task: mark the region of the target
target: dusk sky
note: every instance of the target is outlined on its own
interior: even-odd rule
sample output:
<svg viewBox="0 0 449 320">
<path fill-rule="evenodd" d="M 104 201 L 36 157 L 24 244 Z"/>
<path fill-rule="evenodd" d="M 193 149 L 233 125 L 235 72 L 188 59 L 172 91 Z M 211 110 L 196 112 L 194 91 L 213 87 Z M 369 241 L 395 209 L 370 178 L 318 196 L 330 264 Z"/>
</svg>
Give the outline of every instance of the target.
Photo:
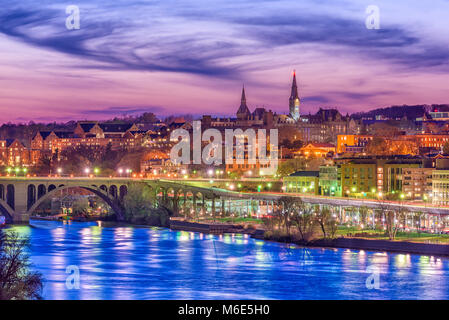
<svg viewBox="0 0 449 320">
<path fill-rule="evenodd" d="M 126 114 L 136 114 L 149 111 L 161 116 L 173 114 L 191 114 L 234 115 L 239 105 L 241 87 L 244 83 L 251 112 L 256 107 L 265 107 L 279 113 L 287 113 L 292 71 L 296 69 L 303 113 L 315 112 L 319 107 L 337 107 L 342 113 L 362 111 L 391 105 L 449 103 L 449 0 L 397 0 L 393 1 L 329 0 L 248 1 L 236 0 L 190 0 L 186 1 L 158 0 L 92 0 L 56 1 L 0 0 L 0 122 L 57 121 L 110 118 Z M 366 29 L 365 22 L 368 15 L 365 11 L 368 5 L 377 5 L 380 10 L 380 30 Z M 77 5 L 80 10 L 80 30 L 66 29 L 67 5 Z"/>
</svg>

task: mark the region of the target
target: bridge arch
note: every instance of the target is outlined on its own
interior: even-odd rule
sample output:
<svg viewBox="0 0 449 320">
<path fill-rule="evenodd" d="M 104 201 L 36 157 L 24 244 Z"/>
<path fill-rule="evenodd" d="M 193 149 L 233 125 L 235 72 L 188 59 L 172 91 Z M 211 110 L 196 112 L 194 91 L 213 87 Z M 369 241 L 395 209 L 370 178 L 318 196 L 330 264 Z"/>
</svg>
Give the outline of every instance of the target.
<svg viewBox="0 0 449 320">
<path fill-rule="evenodd" d="M 112 184 L 109 188 L 109 194 L 112 198 L 116 199 L 118 195 L 118 193 L 117 186 L 113 185 Z"/>
<path fill-rule="evenodd" d="M 27 188 L 27 209 L 28 211 L 31 207 L 36 201 L 36 188 L 34 184 L 29 184 Z"/>
<path fill-rule="evenodd" d="M 8 184 L 6 190 L 6 202 L 11 209 L 14 210 L 15 208 L 15 188 L 13 184 Z"/>
<path fill-rule="evenodd" d="M 111 194 L 109 194 L 100 188 L 96 188 L 90 185 L 72 185 L 70 186 L 63 186 L 51 189 L 51 190 L 41 197 L 37 199 L 37 201 L 27 210 L 27 214 L 31 216 L 32 214 L 37 208 L 42 203 L 56 194 L 60 191 L 67 189 L 74 188 L 80 188 L 91 192 L 99 197 L 109 205 L 116 214 L 119 221 L 124 220 L 124 215 L 120 206 L 117 202 L 115 198 L 111 198 Z M 117 189 L 117 187 L 113 185 L 111 188 L 114 187 Z"/>
<path fill-rule="evenodd" d="M 37 190 L 37 199 L 41 198 L 43 196 L 47 193 L 46 186 L 43 184 L 39 184 Z"/>
<path fill-rule="evenodd" d="M 122 199 L 127 195 L 128 191 L 128 187 L 125 185 L 121 185 L 119 188 L 119 196 L 120 200 L 124 200 Z"/>
</svg>

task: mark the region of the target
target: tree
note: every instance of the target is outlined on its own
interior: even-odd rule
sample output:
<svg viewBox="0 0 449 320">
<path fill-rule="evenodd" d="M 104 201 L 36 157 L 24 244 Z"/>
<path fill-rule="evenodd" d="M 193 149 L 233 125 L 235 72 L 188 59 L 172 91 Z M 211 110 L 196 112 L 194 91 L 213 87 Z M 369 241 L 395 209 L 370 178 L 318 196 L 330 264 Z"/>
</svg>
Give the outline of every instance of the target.
<svg viewBox="0 0 449 320">
<path fill-rule="evenodd" d="M 73 209 L 73 213 L 76 215 L 87 215 L 89 207 L 90 207 L 89 201 L 87 197 L 83 197 L 75 200 L 72 205 Z"/>
<path fill-rule="evenodd" d="M 308 205 L 301 201 L 299 210 L 293 213 L 291 219 L 296 226 L 300 237 L 300 240 L 305 241 L 309 241 L 313 236 L 315 225 L 315 220 L 314 222 L 312 211 L 313 207 L 310 205 Z"/>
<path fill-rule="evenodd" d="M 389 237 L 389 240 L 394 240 L 398 231 L 401 227 L 401 222 L 405 217 L 408 211 L 404 208 L 400 208 L 400 209 L 396 211 L 390 210 L 387 211 L 385 220 L 387 236 Z"/>
<path fill-rule="evenodd" d="M 287 176 L 297 171 L 304 170 L 306 167 L 306 162 L 304 159 L 296 158 L 294 159 L 290 159 L 284 162 L 281 162 L 278 167 L 277 174 L 281 177 Z"/>
<path fill-rule="evenodd" d="M 421 233 L 421 220 L 424 215 L 424 213 L 419 211 L 420 212 L 415 212 L 414 214 L 414 218 L 416 221 L 415 223 L 417 227 L 417 232 L 420 233 Z"/>
<path fill-rule="evenodd" d="M 368 142 L 365 148 L 366 153 L 368 154 L 379 155 L 383 155 L 388 154 L 389 147 L 385 139 L 381 137 L 377 136 L 372 139 L 372 140 Z"/>
<path fill-rule="evenodd" d="M 302 200 L 299 198 L 284 196 L 279 199 L 279 203 L 281 204 L 282 208 L 280 211 L 281 215 L 280 216 L 281 222 L 285 228 L 288 236 L 290 235 L 290 229 L 292 221 L 291 218 L 294 215 L 299 211 L 302 205 Z"/>
<path fill-rule="evenodd" d="M 338 227 L 337 220 L 333 218 L 331 211 L 327 208 L 321 208 L 318 204 L 315 208 L 315 219 L 317 223 L 320 227 L 323 234 L 323 238 L 326 239 L 330 239 L 334 238 Z"/>
<path fill-rule="evenodd" d="M 29 238 L 21 238 L 16 232 L 0 232 L 0 300 L 31 300 L 42 299 L 41 294 L 43 287 L 42 283 L 43 279 L 41 274 L 37 272 L 30 272 L 29 269 L 30 266 L 29 257 L 26 251 L 29 246 Z"/>
<path fill-rule="evenodd" d="M 128 191 L 123 200 L 123 206 L 125 210 L 125 215 L 127 220 L 130 220 L 134 218 L 141 218 L 149 215 L 152 207 L 151 201 L 152 201 L 150 188 L 146 185 L 142 183 L 133 183 L 128 187 Z"/>
</svg>

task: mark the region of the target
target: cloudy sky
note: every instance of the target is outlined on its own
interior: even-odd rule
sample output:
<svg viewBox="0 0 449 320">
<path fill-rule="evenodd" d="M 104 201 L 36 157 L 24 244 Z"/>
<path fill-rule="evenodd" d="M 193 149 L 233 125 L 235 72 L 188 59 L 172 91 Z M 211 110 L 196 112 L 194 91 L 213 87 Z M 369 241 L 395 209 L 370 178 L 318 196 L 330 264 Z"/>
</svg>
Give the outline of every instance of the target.
<svg viewBox="0 0 449 320">
<path fill-rule="evenodd" d="M 272 0 L 179 0 L 75 0 L 68 2 L 57 0 L 0 0 L 0 121 L 62 121 L 72 119 L 104 119 L 119 115 L 152 111 L 159 115 L 180 114 L 232 115 L 238 109 L 241 86 L 245 83 L 249 108 L 264 107 L 280 113 L 287 113 L 292 70 L 296 68 L 302 102 L 302 113 L 314 112 L 320 107 L 337 107 L 345 113 L 398 104 L 449 103 L 449 0 L 423 0 Z M 80 30 L 66 29 L 66 8 L 70 4 L 80 8 Z M 380 30 L 366 29 L 366 7 L 376 4 L 380 11 Z"/>
</svg>

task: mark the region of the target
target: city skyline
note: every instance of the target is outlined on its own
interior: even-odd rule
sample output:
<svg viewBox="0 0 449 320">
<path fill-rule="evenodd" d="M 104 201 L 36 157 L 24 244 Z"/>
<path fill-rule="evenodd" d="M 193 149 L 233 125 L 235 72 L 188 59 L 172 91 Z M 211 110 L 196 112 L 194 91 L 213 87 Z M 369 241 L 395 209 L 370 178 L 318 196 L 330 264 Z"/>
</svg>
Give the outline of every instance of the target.
<svg viewBox="0 0 449 320">
<path fill-rule="evenodd" d="M 311 1 L 296 2 L 290 1 L 265 2 L 219 1 L 213 9 L 200 2 L 187 1 L 175 6 L 170 2 L 117 2 L 110 4 L 82 1 L 75 3 L 80 8 L 80 30 L 66 30 L 66 3 L 45 1 L 39 7 L 31 6 L 31 1 L 23 0 L 15 4 L 1 3 L 4 10 L 0 17 L 2 84 L 0 91 L 0 122 L 63 121 L 74 119 L 105 119 L 126 114 L 153 112 L 160 117 L 175 114 L 195 114 L 233 115 L 238 107 L 241 87 L 245 84 L 249 108 L 264 107 L 279 113 L 287 113 L 292 70 L 296 68 L 302 114 L 313 113 L 319 108 L 338 108 L 343 114 L 393 105 L 447 103 L 446 83 L 449 54 L 447 47 L 447 32 L 444 28 L 444 13 L 449 4 L 442 0 L 434 9 L 426 7 L 427 17 L 421 16 L 424 5 L 417 1 L 389 3 L 381 0 L 376 3 L 380 10 L 380 30 L 366 29 L 366 9 L 370 2 L 342 1 L 316 4 Z M 433 18 L 432 24 L 428 23 L 428 15 Z"/>
</svg>

